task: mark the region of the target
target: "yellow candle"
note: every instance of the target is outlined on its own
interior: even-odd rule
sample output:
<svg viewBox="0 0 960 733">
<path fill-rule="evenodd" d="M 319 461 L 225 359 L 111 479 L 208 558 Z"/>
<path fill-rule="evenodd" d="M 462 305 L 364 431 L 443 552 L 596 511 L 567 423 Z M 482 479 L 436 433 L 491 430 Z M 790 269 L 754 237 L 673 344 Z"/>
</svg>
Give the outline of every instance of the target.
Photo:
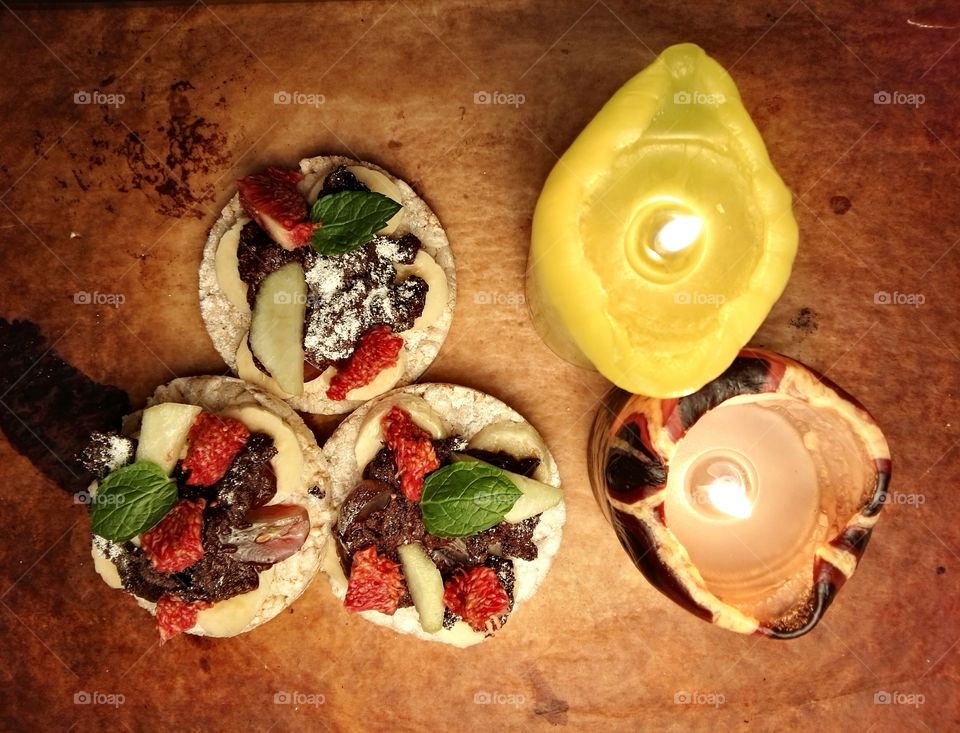
<svg viewBox="0 0 960 733">
<path fill-rule="evenodd" d="M 695 45 L 683 44 L 666 49 L 657 60 L 622 87 L 581 133 L 550 174 L 535 210 L 527 283 L 532 315 L 541 335 L 560 356 L 584 366 L 593 366 L 618 386 L 634 393 L 667 398 L 691 393 L 722 372 L 757 329 L 788 281 L 797 245 L 797 225 L 792 213 L 791 196 L 770 161 L 762 139 L 742 104 L 736 85 L 724 69 Z"/>
</svg>

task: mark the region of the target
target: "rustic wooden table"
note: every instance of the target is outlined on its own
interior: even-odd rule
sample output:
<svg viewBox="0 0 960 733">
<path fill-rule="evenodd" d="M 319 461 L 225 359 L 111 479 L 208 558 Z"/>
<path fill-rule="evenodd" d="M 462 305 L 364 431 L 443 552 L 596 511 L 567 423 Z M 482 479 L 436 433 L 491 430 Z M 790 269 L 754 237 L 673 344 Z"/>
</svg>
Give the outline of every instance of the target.
<svg viewBox="0 0 960 733">
<path fill-rule="evenodd" d="M 544 433 L 560 462 L 570 511 L 563 545 L 545 585 L 494 640 L 466 652 L 400 637 L 343 612 L 320 577 L 290 612 L 247 636 L 226 640 L 180 638 L 160 648 L 154 626 L 128 597 L 108 590 L 91 569 L 87 515 L 53 479 L 67 436 L 29 423 L 37 444 L 10 413 L 8 391 L 43 376 L 22 366 L 3 375 L 3 429 L 20 437 L 0 442 L 4 527 L 0 548 L 0 727 L 6 730 L 550 730 L 795 730 L 948 731 L 960 727 L 958 427 L 960 230 L 960 106 L 955 95 L 960 61 L 960 13 L 954 8 L 882 2 L 858 9 L 815 0 L 667 5 L 606 0 L 484 3 L 399 1 L 384 3 L 150 5 L 1 10 L 0 152 L 1 317 L 33 321 L 58 354 L 96 381 L 121 387 L 137 408 L 156 385 L 176 375 L 224 372 L 198 315 L 196 275 L 202 241 L 237 177 L 268 163 L 292 164 L 304 155 L 333 151 L 379 162 L 414 184 L 440 215 L 456 254 L 461 288 L 453 329 L 427 377 L 483 388 L 517 407 Z M 521 300 L 531 214 L 544 178 L 560 154 L 608 97 L 669 43 L 698 42 L 731 71 L 783 177 L 794 192 L 802 242 L 791 282 L 754 341 L 824 371 L 868 406 L 888 435 L 894 459 L 893 494 L 858 572 L 814 632 L 790 643 L 743 637 L 706 625 L 661 596 L 634 570 L 594 504 L 585 469 L 586 434 L 606 381 L 557 360 L 534 333 Z"/>
</svg>

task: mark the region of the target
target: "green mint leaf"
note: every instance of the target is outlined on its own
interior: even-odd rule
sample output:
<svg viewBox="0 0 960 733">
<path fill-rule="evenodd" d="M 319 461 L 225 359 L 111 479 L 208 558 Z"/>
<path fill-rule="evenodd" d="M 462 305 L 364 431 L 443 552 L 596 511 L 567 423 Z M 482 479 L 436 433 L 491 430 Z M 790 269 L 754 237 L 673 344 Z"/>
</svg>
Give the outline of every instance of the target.
<svg viewBox="0 0 960 733">
<path fill-rule="evenodd" d="M 91 501 L 91 517 L 93 534 L 115 542 L 124 542 L 155 526 L 169 511 L 177 501 L 178 492 L 176 483 L 168 477 L 160 466 L 151 462 L 141 461 L 120 468 L 110 473 L 99 483 L 96 494 Z"/>
<path fill-rule="evenodd" d="M 465 537 L 490 528 L 500 523 L 522 494 L 501 469 L 472 458 L 458 456 L 455 462 L 433 472 L 425 477 L 420 506 L 425 527 L 430 533 L 438 537 Z"/>
<path fill-rule="evenodd" d="M 311 210 L 311 221 L 323 223 L 313 234 L 312 243 L 318 254 L 329 256 L 347 253 L 369 242 L 377 231 L 383 228 L 386 224 L 403 206 L 399 203 L 381 194 L 367 191 L 342 191 L 316 199 Z"/>
</svg>

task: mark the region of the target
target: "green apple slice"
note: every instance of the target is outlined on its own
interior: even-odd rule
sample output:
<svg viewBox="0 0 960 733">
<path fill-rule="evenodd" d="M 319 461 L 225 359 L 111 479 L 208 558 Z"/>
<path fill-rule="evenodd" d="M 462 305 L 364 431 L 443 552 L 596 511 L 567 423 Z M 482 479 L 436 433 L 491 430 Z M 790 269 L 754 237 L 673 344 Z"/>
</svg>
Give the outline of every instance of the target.
<svg viewBox="0 0 960 733">
<path fill-rule="evenodd" d="M 180 458 L 191 426 L 201 410 L 200 406 L 178 403 L 161 403 L 147 408 L 143 411 L 135 461 L 149 461 L 157 464 L 169 475 Z"/>
<path fill-rule="evenodd" d="M 428 633 L 440 632 L 444 618 L 443 583 L 440 572 L 421 544 L 415 542 L 399 546 L 398 552 L 409 592 L 419 616 L 422 629 Z"/>
<path fill-rule="evenodd" d="M 515 524 L 541 513 L 559 504 L 563 496 L 562 489 L 494 466 L 498 470 L 520 490 L 522 494 L 504 517 L 504 521 Z M 472 461 L 493 467 L 492 465 L 466 454 L 454 453 L 453 458 L 458 461 Z"/>
<path fill-rule="evenodd" d="M 303 394 L 304 371 L 303 331 L 307 292 L 304 271 L 299 263 L 291 262 L 268 275 L 262 282 L 257 293 L 251 320 L 249 339 L 250 350 L 276 382 L 282 390 L 291 395 Z"/>
<path fill-rule="evenodd" d="M 541 513 L 559 504 L 563 496 L 561 489 L 509 471 L 503 471 L 507 478 L 523 493 L 503 519 L 507 522 L 515 524 Z"/>
</svg>

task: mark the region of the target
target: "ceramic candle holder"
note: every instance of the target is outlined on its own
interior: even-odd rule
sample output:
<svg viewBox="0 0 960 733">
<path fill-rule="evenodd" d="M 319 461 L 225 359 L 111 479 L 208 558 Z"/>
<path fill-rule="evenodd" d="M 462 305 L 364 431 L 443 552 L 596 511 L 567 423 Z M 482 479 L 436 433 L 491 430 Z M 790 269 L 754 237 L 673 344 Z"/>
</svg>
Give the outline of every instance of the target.
<svg viewBox="0 0 960 733">
<path fill-rule="evenodd" d="M 859 404 L 835 385 L 796 361 L 768 351 L 745 348 L 725 372 L 690 396 L 660 400 L 616 390 L 610 393 L 594 424 L 590 448 L 590 475 L 596 499 L 634 563 L 658 590 L 697 616 L 729 630 L 785 639 L 800 636 L 813 628 L 858 565 L 885 499 L 891 473 L 890 452 L 880 428 Z"/>
</svg>

